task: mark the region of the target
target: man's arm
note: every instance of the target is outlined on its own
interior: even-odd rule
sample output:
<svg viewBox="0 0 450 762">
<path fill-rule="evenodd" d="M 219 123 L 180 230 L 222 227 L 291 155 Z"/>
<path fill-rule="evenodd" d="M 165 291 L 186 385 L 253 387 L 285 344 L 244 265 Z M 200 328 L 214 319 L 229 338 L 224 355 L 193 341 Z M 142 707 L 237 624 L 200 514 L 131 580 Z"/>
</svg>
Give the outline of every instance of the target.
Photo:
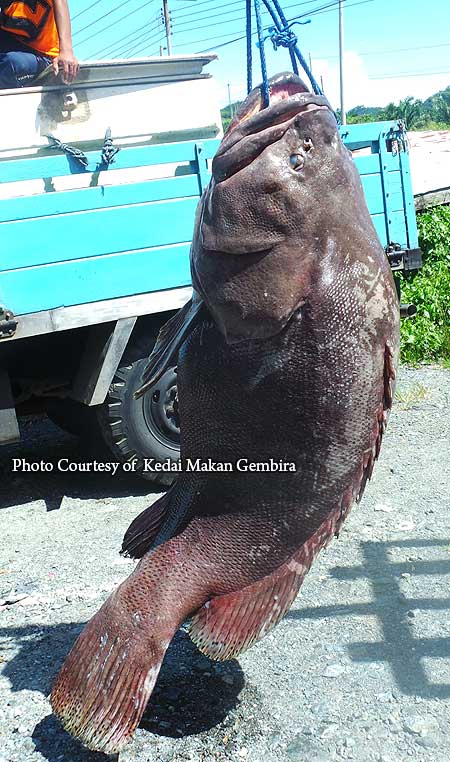
<svg viewBox="0 0 450 762">
<path fill-rule="evenodd" d="M 53 60 L 53 69 L 56 76 L 61 68 L 62 72 L 62 79 L 65 84 L 69 84 L 74 80 L 78 73 L 79 69 L 79 64 L 73 53 L 71 27 L 69 10 L 67 0 L 53 0 L 55 18 L 59 39 L 59 55 Z"/>
</svg>

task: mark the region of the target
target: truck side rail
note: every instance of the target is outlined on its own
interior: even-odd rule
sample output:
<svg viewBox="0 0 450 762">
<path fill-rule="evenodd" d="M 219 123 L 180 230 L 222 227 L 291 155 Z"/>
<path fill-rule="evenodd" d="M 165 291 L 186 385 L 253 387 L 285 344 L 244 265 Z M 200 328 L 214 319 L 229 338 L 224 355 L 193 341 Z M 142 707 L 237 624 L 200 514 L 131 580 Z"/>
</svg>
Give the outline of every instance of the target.
<svg viewBox="0 0 450 762">
<path fill-rule="evenodd" d="M 42 190 L 51 188 L 54 178 L 85 174 L 91 187 L 0 199 L 0 232 L 2 243 L 0 258 L 0 300 L 15 316 L 163 290 L 188 286 L 190 282 L 189 251 L 197 202 L 210 177 L 209 162 L 220 144 L 217 139 L 124 148 L 117 154 L 114 164 L 107 170 L 102 170 L 100 151 L 87 152 L 88 168 L 80 167 L 64 154 L 0 161 L 0 183 L 18 183 L 30 180 L 42 180 Z M 146 167 L 153 168 L 167 165 L 167 176 L 135 182 L 132 171 L 127 179 L 118 171 Z M 112 184 L 116 174 L 119 184 Z"/>
<path fill-rule="evenodd" d="M 406 135 L 395 122 L 381 122 L 340 126 L 340 133 L 346 147 L 351 150 L 361 178 L 367 204 L 376 230 L 382 244 L 387 252 L 394 269 L 417 269 L 421 262 L 418 241 L 418 234 L 411 181 L 409 156 Z"/>
</svg>

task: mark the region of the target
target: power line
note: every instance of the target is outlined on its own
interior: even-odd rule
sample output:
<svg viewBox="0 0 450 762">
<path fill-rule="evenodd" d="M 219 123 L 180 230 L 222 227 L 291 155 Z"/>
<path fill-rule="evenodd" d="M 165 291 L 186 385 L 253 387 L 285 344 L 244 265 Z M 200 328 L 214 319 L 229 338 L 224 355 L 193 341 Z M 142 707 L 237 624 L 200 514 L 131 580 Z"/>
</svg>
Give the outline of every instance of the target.
<svg viewBox="0 0 450 762">
<path fill-rule="evenodd" d="M 77 15 L 72 16 L 72 22 L 88 11 L 92 8 L 97 5 L 101 2 L 103 2 L 103 0 L 96 0 L 96 1 L 76 14 Z"/>
<path fill-rule="evenodd" d="M 306 13 L 297 15 L 288 21 L 291 22 L 307 16 L 317 15 L 321 15 L 322 12 L 329 12 L 330 9 L 333 10 L 339 5 L 339 0 L 332 0 L 332 2 L 322 6 L 312 9 Z M 215 26 L 221 25 L 225 22 L 218 22 L 216 23 L 208 24 L 196 27 L 190 27 L 186 30 L 183 30 L 179 33 L 185 33 L 193 31 L 197 31 L 203 29 L 208 29 Z M 229 19 L 227 23 L 232 23 L 235 21 L 240 21 L 245 19 L 245 16 L 239 16 L 232 19 Z M 353 3 L 353 5 L 364 4 L 362 3 L 373 2 L 373 0 L 362 0 L 357 3 Z M 178 47 L 185 47 L 190 43 L 183 43 L 182 45 L 178 44 Z M 203 42 L 215 39 L 210 37 L 209 40 L 202 40 L 197 42 Z M 346 7 L 350 7 L 348 4 L 348 0 L 344 0 Z M 289 6 L 298 8 L 298 3 L 294 6 Z M 241 37 L 237 39 L 242 39 L 245 37 Z"/>
<path fill-rule="evenodd" d="M 121 21 L 129 17 L 129 14 L 125 14 L 127 15 L 121 17 L 111 24 L 104 28 L 100 31 L 93 34 L 83 40 L 78 42 L 77 44 L 80 45 L 101 34 L 112 27 L 117 25 Z M 146 2 L 134 9 L 132 13 L 135 13 L 143 8 L 148 6 L 153 3 L 153 0 L 146 0 Z M 127 3 L 133 0 L 126 0 L 126 3 L 123 3 L 122 6 Z"/>
<path fill-rule="evenodd" d="M 142 30 L 143 26 L 141 21 L 138 27 L 136 27 L 132 30 L 126 35 L 115 41 L 107 45 L 98 52 L 101 53 L 120 44 L 126 40 Z M 154 19 L 155 23 L 157 23 L 159 23 L 159 17 L 157 22 L 156 21 L 156 16 Z"/>
<path fill-rule="evenodd" d="M 289 23 L 301 18 L 308 16 L 317 15 L 321 15 L 321 12 L 329 12 L 329 10 L 333 10 L 337 7 L 339 7 L 339 0 L 333 0 L 325 5 L 317 7 L 312 9 L 306 13 L 300 14 L 289 19 Z M 342 0 L 343 3 L 345 3 L 346 7 L 349 7 L 348 0 Z M 363 2 L 371 2 L 374 0 L 363 0 Z M 361 4 L 361 2 L 355 3 L 352 5 Z"/>
<path fill-rule="evenodd" d="M 142 22 L 139 27 L 136 28 L 131 32 L 124 37 L 110 44 L 103 48 L 99 51 L 94 52 L 92 55 L 93 57 L 101 55 L 108 51 L 113 50 L 118 47 L 123 47 L 123 42 L 127 45 L 132 44 L 143 35 L 141 34 L 135 37 L 136 32 L 141 32 L 142 28 Z M 143 34 L 146 34 L 153 31 L 157 29 L 160 23 L 158 16 L 154 21 L 153 25 L 148 27 Z M 125 43 L 126 39 L 129 42 Z"/>
<path fill-rule="evenodd" d="M 148 46 L 148 43 L 135 50 L 129 52 L 134 52 L 134 54 L 144 51 Z M 163 32 L 159 39 L 159 42 L 163 41 L 165 37 L 165 33 Z"/>
<path fill-rule="evenodd" d="M 194 27 L 190 27 L 186 30 L 182 30 L 179 34 L 205 29 L 211 28 L 217 26 L 222 26 L 224 22 L 220 21 L 218 22 L 210 23 L 208 24 Z M 232 19 L 229 19 L 227 23 L 232 23 L 236 21 L 241 21 L 245 19 L 245 16 L 240 15 Z M 176 26 L 175 29 L 176 31 Z"/>
<path fill-rule="evenodd" d="M 178 29 L 182 27 L 189 26 L 190 22 L 184 22 L 181 24 L 177 24 L 177 16 L 174 17 L 173 26 L 174 28 Z M 214 19 L 222 16 L 226 16 L 237 12 L 237 10 L 235 9 L 230 11 L 228 10 L 218 14 L 214 14 Z M 196 19 L 198 21 L 203 21 L 211 18 L 211 15 L 207 15 Z M 238 5 L 242 6 L 242 0 L 238 0 L 240 1 L 236 3 L 230 3 L 227 7 L 234 5 Z"/>
<path fill-rule="evenodd" d="M 128 52 L 137 46 L 142 44 L 144 39 L 146 38 L 146 44 L 153 42 L 153 39 L 158 35 L 150 35 L 150 31 L 146 31 L 145 33 L 134 39 L 129 41 L 124 45 L 116 47 L 109 51 L 107 55 L 111 58 L 115 58 L 120 57 Z"/>
<path fill-rule="evenodd" d="M 398 73 L 394 74 L 376 75 L 369 76 L 370 80 L 397 78 L 406 77 L 427 76 L 443 74 L 447 74 L 450 75 L 450 71 L 446 70 L 447 71 L 432 71 L 410 72 Z"/>
<path fill-rule="evenodd" d="M 324 6 L 321 6 L 306 13 L 298 15 L 295 17 L 288 20 L 289 23 L 300 18 L 312 15 L 321 15 L 325 13 L 328 13 L 338 7 L 339 0 L 332 0 L 334 1 Z M 229 34 L 216 37 L 212 37 L 187 43 L 177 44 L 176 47 L 181 48 L 200 44 L 205 42 L 216 41 L 228 37 L 230 33 Z M 245 39 L 247 35 L 243 35 L 218 45 L 203 50 L 197 52 L 201 53 L 205 53 Z M 375 1 L 373 0 L 359 0 L 358 2 L 350 3 L 346 0 L 345 1 L 347 7 L 351 7 Z M 256 36 L 256 32 L 252 32 L 252 36 Z"/>
<path fill-rule="evenodd" d="M 123 6 L 128 4 L 134 0 L 125 0 L 125 2 L 120 3 L 106 13 L 101 16 L 90 22 L 85 26 L 81 28 L 74 31 L 73 36 L 75 37 L 79 34 L 87 29 L 89 29 L 93 26 L 104 20 L 108 16 L 123 8 Z"/>
<path fill-rule="evenodd" d="M 193 31 L 219 25 L 219 24 L 208 24 L 201 26 L 189 26 L 190 22 L 183 22 L 182 24 L 174 23 L 174 28 L 177 29 L 188 26 L 188 29 L 182 31 Z M 313 4 L 318 2 L 318 0 L 307 0 L 307 2 L 301 3 L 296 3 L 290 6 L 286 6 L 284 10 L 292 8 L 296 9 L 300 6 Z M 230 11 L 228 10 L 218 14 L 214 14 L 214 18 L 232 14 L 238 11 L 235 9 Z M 236 20 L 244 20 L 245 16 L 241 15 L 229 20 L 227 23 L 230 23 Z M 196 19 L 196 21 L 202 21 L 210 19 L 212 15 L 207 15 Z M 310 15 L 317 10 L 319 10 L 323 7 L 329 7 L 327 6 L 319 6 L 319 7 L 310 11 L 304 15 Z M 237 4 L 242 6 L 242 0 L 237 3 L 231 3 L 227 5 L 227 8 Z M 263 8 L 263 12 L 267 15 L 267 10 Z M 333 4 L 338 1 L 337 0 L 333 0 Z M 220 25 L 224 23 L 220 21 Z M 188 15 L 194 15 L 193 13 Z M 177 17 L 175 17 L 175 23 Z"/>
<path fill-rule="evenodd" d="M 147 47 L 148 46 L 145 46 L 135 51 L 132 57 L 135 58 L 137 57 L 137 54 L 141 53 L 145 53 L 145 57 L 150 57 L 150 54 L 148 56 L 146 51 Z M 164 41 L 166 36 L 162 36 L 159 41 L 161 45 Z M 128 55 L 124 57 L 128 59 L 131 57 Z"/>
<path fill-rule="evenodd" d="M 412 50 L 416 51 L 417 50 L 437 48 L 444 47 L 450 47 L 450 43 L 444 43 L 440 44 L 421 46 L 414 46 L 406 48 L 400 49 L 398 48 L 385 50 L 375 51 L 358 52 L 358 55 L 361 56 L 382 55 L 391 53 L 408 52 Z M 316 53 L 314 57 L 324 59 L 326 60 L 339 58 L 337 55 L 330 56 L 320 53 Z"/>
<path fill-rule="evenodd" d="M 195 4 L 196 8 L 200 6 L 207 5 L 211 5 L 211 3 L 215 1 L 213 0 L 202 0 L 202 2 L 195 2 Z M 180 18 L 188 17 L 189 16 L 196 15 L 198 11 L 194 11 L 192 12 L 180 14 Z M 238 0 L 239 4 L 242 4 L 242 0 Z M 222 6 L 221 2 L 218 7 L 222 7 Z M 236 2 L 232 4 L 237 4 L 237 2 Z M 231 5 L 232 3 L 228 4 Z"/>
<path fill-rule="evenodd" d="M 142 39 L 136 44 L 126 45 L 125 48 L 122 48 L 116 51 L 113 55 L 115 57 L 120 55 L 127 56 L 131 53 L 136 52 L 147 47 L 152 44 L 160 40 L 164 36 L 164 32 L 165 31 L 161 30 L 152 36 L 143 43 Z"/>
<path fill-rule="evenodd" d="M 211 52 L 209 51 L 215 50 L 214 51 L 233 43 L 244 40 L 246 36 L 240 36 L 242 37 L 232 39 L 222 43 L 218 45 L 214 45 L 214 47 L 210 47 L 207 49 L 201 51 L 197 51 L 199 54 L 204 53 Z M 213 38 L 216 39 L 222 39 L 225 37 L 220 37 L 218 38 Z M 253 33 L 252 36 L 255 36 L 255 33 Z M 200 42 L 199 40 L 198 43 Z"/>
<path fill-rule="evenodd" d="M 299 3 L 298 2 L 290 6 L 286 6 L 284 10 L 291 8 L 297 8 L 303 6 L 312 4 L 318 0 L 305 0 Z M 196 11 L 192 11 L 194 12 L 185 13 L 177 15 L 178 18 L 185 18 L 194 16 L 198 15 Z M 196 8 L 202 5 L 209 5 L 215 0 L 204 0 L 201 2 L 195 2 Z M 228 8 L 234 5 L 242 5 L 242 0 L 238 0 L 231 3 L 227 3 L 226 7 Z M 220 3 L 216 8 L 218 9 L 224 6 Z M 210 9 L 214 11 L 214 8 Z"/>
</svg>

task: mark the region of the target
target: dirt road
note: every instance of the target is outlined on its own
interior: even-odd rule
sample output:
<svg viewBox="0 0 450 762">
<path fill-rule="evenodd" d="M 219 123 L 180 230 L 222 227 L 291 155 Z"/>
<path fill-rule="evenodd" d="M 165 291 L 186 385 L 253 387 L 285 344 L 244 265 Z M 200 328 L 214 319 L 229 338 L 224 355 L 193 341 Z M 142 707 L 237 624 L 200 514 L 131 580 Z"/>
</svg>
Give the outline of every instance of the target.
<svg viewBox="0 0 450 762">
<path fill-rule="evenodd" d="M 120 756 L 120 762 L 226 762 L 330 762 L 338 759 L 359 762 L 449 762 L 450 753 L 450 371 L 426 368 L 417 370 L 401 369 L 398 400 L 375 474 L 361 505 L 354 510 L 339 540 L 333 542 L 316 563 L 290 613 L 272 634 L 236 661 L 216 665 L 199 654 L 182 631 L 170 648 L 158 685 L 136 737 Z M 55 463 L 61 459 L 83 462 L 92 458 L 75 440 L 44 420 L 25 421 L 23 444 L 0 449 L 0 762 L 100 762 L 108 758 L 83 749 L 63 731 L 51 714 L 47 698 L 51 682 L 83 623 L 97 610 L 107 595 L 129 572 L 133 564 L 117 555 L 123 533 L 135 515 L 157 497 L 148 486 L 120 473 L 11 473 L 12 458 Z"/>
</svg>

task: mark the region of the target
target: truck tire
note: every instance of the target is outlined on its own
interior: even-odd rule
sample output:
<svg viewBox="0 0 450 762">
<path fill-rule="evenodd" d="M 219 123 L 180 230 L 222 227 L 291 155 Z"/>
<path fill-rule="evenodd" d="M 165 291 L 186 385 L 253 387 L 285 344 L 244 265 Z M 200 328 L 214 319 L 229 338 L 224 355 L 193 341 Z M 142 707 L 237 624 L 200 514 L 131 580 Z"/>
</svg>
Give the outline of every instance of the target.
<svg viewBox="0 0 450 762">
<path fill-rule="evenodd" d="M 104 440 L 115 457 L 122 462 L 137 461 L 136 470 L 146 479 L 166 485 L 172 484 L 176 472 L 156 472 L 144 470 L 144 460 L 153 458 L 155 462 L 177 462 L 179 458 L 180 433 L 178 415 L 178 404 L 176 386 L 176 367 L 169 368 L 160 380 L 140 399 L 134 400 L 134 393 L 141 385 L 143 376 L 154 341 L 142 337 L 138 339 L 131 339 L 132 343 L 127 349 L 110 386 L 105 402 L 97 408 L 97 417 Z"/>
</svg>

